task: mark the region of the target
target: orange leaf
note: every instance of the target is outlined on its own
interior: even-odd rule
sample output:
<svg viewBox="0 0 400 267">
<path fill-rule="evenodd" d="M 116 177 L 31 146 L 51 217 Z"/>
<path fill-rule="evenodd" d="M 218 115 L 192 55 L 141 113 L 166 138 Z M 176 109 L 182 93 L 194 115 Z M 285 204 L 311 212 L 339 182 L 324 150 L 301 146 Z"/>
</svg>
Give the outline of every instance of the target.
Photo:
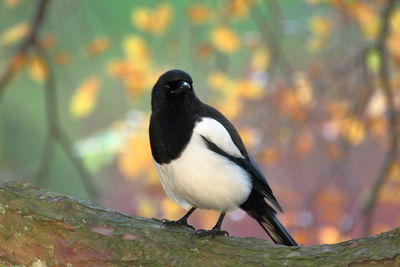
<svg viewBox="0 0 400 267">
<path fill-rule="evenodd" d="M 47 76 L 48 72 L 45 63 L 41 57 L 35 55 L 29 59 L 28 66 L 28 71 L 31 77 L 34 81 L 41 82 L 45 80 Z"/>
<path fill-rule="evenodd" d="M 70 59 L 70 54 L 67 52 L 60 52 L 55 55 L 55 60 L 58 64 L 65 65 L 69 63 Z"/>
<path fill-rule="evenodd" d="M 296 151 L 300 156 L 304 156 L 308 155 L 311 151 L 314 145 L 314 138 L 310 131 L 301 131 L 297 136 L 295 142 L 295 147 Z"/>
<path fill-rule="evenodd" d="M 138 29 L 149 33 L 158 34 L 162 33 L 166 30 L 170 23 L 172 15 L 172 10 L 171 5 L 164 3 L 158 5 L 153 9 L 145 7 L 138 7 L 133 10 L 131 14 L 131 21 L 134 26 Z"/>
<path fill-rule="evenodd" d="M 248 11 L 254 1 L 252 0 L 229 0 L 228 3 L 227 9 L 229 14 L 232 16 L 240 18 L 246 16 L 248 13 Z"/>
<path fill-rule="evenodd" d="M 9 7 L 15 7 L 21 3 L 21 0 L 4 0 L 4 3 Z"/>
<path fill-rule="evenodd" d="M 272 165 L 276 164 L 280 159 L 281 158 L 281 154 L 279 150 L 277 149 L 266 149 L 261 153 L 262 157 L 262 158 L 267 164 Z"/>
<path fill-rule="evenodd" d="M 202 4 L 196 3 L 197 4 L 193 4 L 188 10 L 187 13 L 187 17 L 190 22 L 194 24 L 201 24 L 205 22 L 209 17 L 210 15 L 210 11 L 208 7 Z"/>
<path fill-rule="evenodd" d="M 47 34 L 41 38 L 40 41 L 41 46 L 45 49 L 47 49 L 51 47 L 56 43 L 56 39 L 54 35 L 52 34 Z"/>
<path fill-rule="evenodd" d="M 93 56 L 100 54 L 107 50 L 109 46 L 109 40 L 105 37 L 98 37 L 90 42 L 86 47 L 86 53 L 87 51 L 88 55 Z"/>
</svg>

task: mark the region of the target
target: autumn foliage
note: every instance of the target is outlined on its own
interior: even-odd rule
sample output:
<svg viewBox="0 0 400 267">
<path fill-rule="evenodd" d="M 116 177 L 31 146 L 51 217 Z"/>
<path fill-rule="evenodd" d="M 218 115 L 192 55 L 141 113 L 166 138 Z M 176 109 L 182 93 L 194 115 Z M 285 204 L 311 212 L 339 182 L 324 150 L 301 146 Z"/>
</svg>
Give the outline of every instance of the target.
<svg viewBox="0 0 400 267">
<path fill-rule="evenodd" d="M 170 68 L 181 68 L 192 74 L 197 94 L 206 102 L 216 107 L 234 122 L 250 152 L 262 168 L 285 212 L 278 216 L 300 244 L 332 243 L 390 229 L 400 224 L 400 161 L 398 151 L 399 126 L 390 114 L 400 115 L 400 6 L 395 4 L 389 11 L 390 0 L 368 1 L 315 0 L 283 1 L 230 0 L 222 1 L 91 1 L 67 3 L 61 0 L 50 1 L 44 21 L 37 36 L 37 44 L 43 51 L 32 49 L 22 53 L 14 53 L 33 28 L 30 17 L 39 1 L 0 0 L 0 72 L 0 175 L 37 183 L 37 167 L 48 179 L 38 179 L 41 184 L 59 192 L 88 197 L 80 180 L 82 174 L 57 147 L 47 143 L 46 116 L 55 112 L 44 104 L 48 81 L 54 81 L 49 89 L 57 91 L 57 119 L 64 133 L 72 136 L 70 144 L 76 157 L 101 193 L 96 198 L 104 205 L 128 213 L 146 217 L 178 218 L 184 211 L 164 195 L 152 162 L 147 131 L 150 111 L 150 92 L 159 75 Z M 263 231 L 240 210 L 229 213 L 223 226 L 233 235 L 265 237 Z M 389 166 L 380 186 L 372 219 L 372 231 L 363 231 L 366 203 L 385 163 Z M 209 228 L 215 223 L 218 213 L 202 211 L 195 214 L 193 223 L 199 228 Z M 6 84 L 2 82 L 9 68 L 14 78 Z M 394 145 L 394 156 L 388 158 L 387 154 Z M 76 179 L 69 181 L 61 180 L 72 176 Z"/>
</svg>

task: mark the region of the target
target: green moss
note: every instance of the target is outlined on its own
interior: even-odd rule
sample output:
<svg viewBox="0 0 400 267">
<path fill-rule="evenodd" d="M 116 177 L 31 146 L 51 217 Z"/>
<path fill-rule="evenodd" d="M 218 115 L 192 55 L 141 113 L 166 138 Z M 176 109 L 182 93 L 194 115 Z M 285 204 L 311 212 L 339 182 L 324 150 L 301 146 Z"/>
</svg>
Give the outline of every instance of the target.
<svg viewBox="0 0 400 267">
<path fill-rule="evenodd" d="M 265 241 L 252 238 L 220 237 L 209 239 L 193 237 L 190 229 L 176 227 L 166 228 L 157 220 L 128 216 L 81 200 L 53 194 L 32 186 L 2 182 L 0 186 L 0 204 L 8 206 L 5 216 L 0 216 L 0 249 L 0 261 L 12 264 L 30 264 L 35 260 L 40 259 L 50 266 L 57 264 L 61 266 L 91 265 L 106 266 L 132 266 L 137 265 L 160 266 L 236 266 L 240 265 L 263 266 L 328 266 L 358 264 L 398 263 L 400 252 L 400 229 L 396 229 L 374 237 L 332 245 L 324 245 L 305 247 L 292 247 L 278 246 Z M 113 229 L 112 233 L 105 235 L 91 230 L 100 226 L 106 229 Z M 132 240 L 123 240 L 126 235 L 133 236 Z"/>
</svg>

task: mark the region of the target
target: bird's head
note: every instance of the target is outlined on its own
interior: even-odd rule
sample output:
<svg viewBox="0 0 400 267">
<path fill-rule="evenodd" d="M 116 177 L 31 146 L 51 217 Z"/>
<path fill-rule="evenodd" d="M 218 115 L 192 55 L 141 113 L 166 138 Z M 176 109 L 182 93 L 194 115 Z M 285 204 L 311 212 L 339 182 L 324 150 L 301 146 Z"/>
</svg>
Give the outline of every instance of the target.
<svg viewBox="0 0 400 267">
<path fill-rule="evenodd" d="M 154 86 L 152 92 L 152 109 L 158 109 L 163 108 L 180 106 L 181 105 L 186 106 L 190 104 L 193 100 L 197 99 L 194 92 L 193 87 L 193 82 L 191 76 L 187 73 L 181 70 L 176 69 L 170 70 L 161 75 Z"/>
</svg>

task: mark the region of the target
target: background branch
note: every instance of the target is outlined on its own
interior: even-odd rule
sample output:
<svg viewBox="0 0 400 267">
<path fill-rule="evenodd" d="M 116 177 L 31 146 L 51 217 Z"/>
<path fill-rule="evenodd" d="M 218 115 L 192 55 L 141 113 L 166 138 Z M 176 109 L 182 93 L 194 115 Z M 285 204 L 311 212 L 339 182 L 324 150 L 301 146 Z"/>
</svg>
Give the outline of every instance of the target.
<svg viewBox="0 0 400 267">
<path fill-rule="evenodd" d="M 39 0 L 37 7 L 32 19 L 29 33 L 27 35 L 21 42 L 14 52 L 9 58 L 4 71 L 0 76 L 0 99 L 5 90 L 8 83 L 15 75 L 19 70 L 22 65 L 21 63 L 24 59 L 28 51 L 34 44 L 40 31 L 41 27 L 43 23 L 50 0 Z"/>
<path fill-rule="evenodd" d="M 76 156 L 72 147 L 72 142 L 68 136 L 63 130 L 59 122 L 59 111 L 56 86 L 51 61 L 45 50 L 37 43 L 34 44 L 35 51 L 43 61 L 47 70 L 47 75 L 45 83 L 46 108 L 46 112 L 48 124 L 48 130 L 51 138 L 59 144 L 70 161 L 74 166 L 81 178 L 85 188 L 90 198 L 94 200 L 98 198 L 98 193 L 92 179 L 90 174 L 79 157 Z M 52 147 L 45 149 L 41 166 L 45 164 L 43 161 L 49 159 L 47 154 L 52 153 Z M 46 147 L 49 144 L 45 144 Z"/>
<path fill-rule="evenodd" d="M 393 90 L 390 79 L 390 73 L 386 41 L 390 33 L 390 19 L 395 6 L 396 0 L 390 0 L 382 13 L 382 24 L 380 32 L 377 39 L 376 45 L 371 49 L 375 49 L 378 51 L 380 60 L 379 77 L 381 87 L 385 96 L 388 119 L 388 130 L 389 140 L 387 153 L 384 160 L 381 168 L 372 186 L 367 195 L 365 203 L 362 209 L 362 214 L 364 218 L 363 225 L 363 233 L 365 236 L 369 235 L 371 231 L 372 219 L 379 195 L 390 173 L 390 169 L 396 158 L 398 146 L 398 125 L 396 111 L 393 94 Z"/>
</svg>

